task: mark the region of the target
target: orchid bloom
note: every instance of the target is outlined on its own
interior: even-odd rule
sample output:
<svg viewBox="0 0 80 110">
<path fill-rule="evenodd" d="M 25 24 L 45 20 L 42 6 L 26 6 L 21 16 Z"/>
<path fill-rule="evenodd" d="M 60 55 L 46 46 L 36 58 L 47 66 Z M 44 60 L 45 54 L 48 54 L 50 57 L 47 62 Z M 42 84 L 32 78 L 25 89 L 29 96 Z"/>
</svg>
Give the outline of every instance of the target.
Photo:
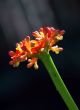
<svg viewBox="0 0 80 110">
<path fill-rule="evenodd" d="M 47 50 L 47 51 L 51 51 L 56 53 L 57 55 L 61 50 L 62 52 L 63 48 L 57 46 L 57 44 L 55 47 L 56 42 L 63 39 L 64 30 L 57 30 L 52 27 L 43 27 L 38 30 L 40 31 L 36 31 L 31 34 L 36 38 L 34 40 L 30 40 L 30 37 L 28 36 L 23 40 L 20 42 L 16 44 L 16 48 L 15 51 L 10 51 L 9 54 L 10 55 L 12 60 L 8 63 L 11 65 L 13 65 L 13 67 L 15 67 L 19 66 L 20 62 L 22 62 L 26 60 L 29 62 L 27 65 L 28 68 L 32 67 L 33 65 L 35 69 L 38 69 L 38 65 L 37 63 L 38 57 L 36 55 L 43 53 Z"/>
</svg>

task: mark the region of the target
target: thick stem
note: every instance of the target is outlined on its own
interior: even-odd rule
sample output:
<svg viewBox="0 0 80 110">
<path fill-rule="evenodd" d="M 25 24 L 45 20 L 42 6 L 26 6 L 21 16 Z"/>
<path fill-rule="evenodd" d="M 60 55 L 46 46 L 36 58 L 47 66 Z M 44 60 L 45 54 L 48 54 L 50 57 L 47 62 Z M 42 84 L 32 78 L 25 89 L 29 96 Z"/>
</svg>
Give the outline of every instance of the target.
<svg viewBox="0 0 80 110">
<path fill-rule="evenodd" d="M 57 90 L 61 96 L 69 110 L 79 110 L 73 99 L 70 94 L 63 81 L 59 73 L 56 68 L 52 59 L 49 53 L 44 53 L 46 54 L 41 54 L 39 57 L 42 61 L 46 68 L 52 80 L 52 81 L 54 84 Z"/>
</svg>

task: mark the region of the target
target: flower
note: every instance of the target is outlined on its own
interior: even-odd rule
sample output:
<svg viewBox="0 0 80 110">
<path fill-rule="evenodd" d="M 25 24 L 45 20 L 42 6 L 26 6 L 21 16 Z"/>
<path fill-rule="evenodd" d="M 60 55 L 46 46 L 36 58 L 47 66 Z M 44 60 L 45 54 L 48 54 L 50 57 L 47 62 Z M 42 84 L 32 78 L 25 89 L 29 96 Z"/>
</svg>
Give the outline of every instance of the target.
<svg viewBox="0 0 80 110">
<path fill-rule="evenodd" d="M 57 30 L 52 27 L 43 27 L 38 30 L 40 31 L 36 31 L 31 34 L 36 38 L 34 40 L 30 40 L 30 37 L 28 36 L 26 36 L 26 38 L 20 42 L 16 44 L 16 48 L 15 51 L 9 51 L 9 55 L 10 55 L 12 60 L 8 63 L 11 65 L 13 65 L 13 67 L 15 67 L 19 66 L 20 62 L 26 61 L 26 59 L 29 63 L 27 65 L 28 68 L 32 67 L 33 65 L 35 69 L 38 69 L 38 65 L 37 62 L 38 58 L 37 55 L 40 54 L 44 53 L 46 51 L 52 51 L 56 53 L 57 55 L 61 50 L 62 52 L 63 48 L 56 46 L 58 45 L 54 46 L 58 41 L 63 39 L 64 30 Z"/>
</svg>

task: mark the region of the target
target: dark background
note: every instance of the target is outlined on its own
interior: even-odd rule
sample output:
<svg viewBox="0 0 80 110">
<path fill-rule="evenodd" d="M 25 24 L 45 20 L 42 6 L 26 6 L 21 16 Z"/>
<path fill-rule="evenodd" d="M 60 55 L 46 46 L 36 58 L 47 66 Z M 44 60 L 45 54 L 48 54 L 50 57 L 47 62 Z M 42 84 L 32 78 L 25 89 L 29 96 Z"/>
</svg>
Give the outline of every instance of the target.
<svg viewBox="0 0 80 110">
<path fill-rule="evenodd" d="M 27 62 L 21 63 L 19 67 L 18 68 L 14 68 L 8 64 L 10 60 L 10 58 L 8 54 L 8 51 L 16 49 L 15 48 L 15 44 L 21 40 L 25 38 L 25 34 L 30 35 L 32 39 L 31 32 L 37 30 L 42 26 L 52 26 L 59 29 L 64 29 L 65 31 L 64 40 L 58 43 L 58 44 L 64 48 L 64 51 L 58 55 L 51 53 L 51 55 L 55 63 L 57 68 L 61 75 L 66 85 L 78 106 L 80 109 L 80 44 L 80 4 L 79 0 L 0 0 L 0 110 L 67 110 L 67 108 L 60 96 L 56 90 L 45 68 L 41 62 L 42 61 L 38 61 L 39 66 L 39 70 L 35 71 L 33 68 L 29 69 L 26 68 L 26 66 Z"/>
</svg>

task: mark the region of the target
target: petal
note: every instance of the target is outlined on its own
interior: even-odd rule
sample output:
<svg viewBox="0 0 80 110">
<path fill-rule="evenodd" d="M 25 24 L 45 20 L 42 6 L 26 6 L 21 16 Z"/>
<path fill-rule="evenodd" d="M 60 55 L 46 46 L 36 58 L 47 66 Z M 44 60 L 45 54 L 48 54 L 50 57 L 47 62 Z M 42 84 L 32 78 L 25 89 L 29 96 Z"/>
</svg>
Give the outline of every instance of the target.
<svg viewBox="0 0 80 110">
<path fill-rule="evenodd" d="M 40 32 L 36 31 L 32 33 L 33 36 L 37 38 L 41 38 L 42 36 L 38 33 Z"/>
<path fill-rule="evenodd" d="M 58 47 L 57 45 L 53 47 L 51 47 L 51 50 L 57 54 L 60 54 L 58 53 L 64 49 L 60 47 Z"/>
<path fill-rule="evenodd" d="M 33 58 L 28 60 L 29 63 L 27 65 L 28 68 L 31 68 L 34 64 L 35 66 L 34 67 L 36 70 L 38 66 L 37 63 L 37 59 L 39 58 Z"/>
<path fill-rule="evenodd" d="M 63 40 L 63 36 L 61 35 L 57 35 L 56 38 L 58 40 Z"/>
<path fill-rule="evenodd" d="M 15 52 L 11 51 L 10 50 L 8 54 L 11 56 L 14 56 L 15 54 Z"/>
</svg>

